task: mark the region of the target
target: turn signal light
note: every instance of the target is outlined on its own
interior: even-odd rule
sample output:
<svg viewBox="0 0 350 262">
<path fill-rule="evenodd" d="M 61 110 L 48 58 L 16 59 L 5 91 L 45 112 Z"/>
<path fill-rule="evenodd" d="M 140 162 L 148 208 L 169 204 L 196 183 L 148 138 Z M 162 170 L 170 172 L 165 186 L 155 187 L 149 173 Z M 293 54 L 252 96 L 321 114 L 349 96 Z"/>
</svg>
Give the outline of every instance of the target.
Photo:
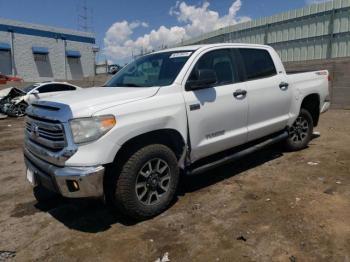
<svg viewBox="0 0 350 262">
<path fill-rule="evenodd" d="M 102 127 L 106 128 L 110 128 L 116 125 L 116 119 L 113 117 L 107 117 L 109 118 L 105 117 L 107 118 L 103 118 L 102 117 L 101 122 Z"/>
</svg>

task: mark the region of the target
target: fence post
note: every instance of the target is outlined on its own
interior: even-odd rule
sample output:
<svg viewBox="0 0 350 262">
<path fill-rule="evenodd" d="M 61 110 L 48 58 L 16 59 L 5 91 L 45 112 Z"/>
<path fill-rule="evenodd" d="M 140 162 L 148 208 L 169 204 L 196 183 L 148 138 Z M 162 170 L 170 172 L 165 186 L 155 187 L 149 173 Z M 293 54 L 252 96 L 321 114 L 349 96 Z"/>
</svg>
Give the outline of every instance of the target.
<svg viewBox="0 0 350 262">
<path fill-rule="evenodd" d="M 335 11 L 334 6 L 330 15 L 329 26 L 328 38 L 327 55 L 327 59 L 331 59 L 332 57 L 332 47 L 334 36 L 334 25 Z"/>
<path fill-rule="evenodd" d="M 267 45 L 268 43 L 268 36 L 270 25 L 271 24 L 267 23 L 266 26 L 264 34 L 265 34 L 264 37 L 264 44 Z"/>
</svg>

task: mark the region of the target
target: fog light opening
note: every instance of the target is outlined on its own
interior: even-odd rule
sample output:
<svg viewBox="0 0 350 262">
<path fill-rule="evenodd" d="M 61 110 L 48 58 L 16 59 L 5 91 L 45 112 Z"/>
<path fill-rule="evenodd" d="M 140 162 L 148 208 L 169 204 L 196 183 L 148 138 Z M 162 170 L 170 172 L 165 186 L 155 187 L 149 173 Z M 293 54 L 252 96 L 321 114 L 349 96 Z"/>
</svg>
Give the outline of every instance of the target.
<svg viewBox="0 0 350 262">
<path fill-rule="evenodd" d="M 74 192 L 79 191 L 80 187 L 79 189 L 79 183 L 75 180 L 66 180 L 66 182 L 68 189 L 70 192 Z"/>
</svg>

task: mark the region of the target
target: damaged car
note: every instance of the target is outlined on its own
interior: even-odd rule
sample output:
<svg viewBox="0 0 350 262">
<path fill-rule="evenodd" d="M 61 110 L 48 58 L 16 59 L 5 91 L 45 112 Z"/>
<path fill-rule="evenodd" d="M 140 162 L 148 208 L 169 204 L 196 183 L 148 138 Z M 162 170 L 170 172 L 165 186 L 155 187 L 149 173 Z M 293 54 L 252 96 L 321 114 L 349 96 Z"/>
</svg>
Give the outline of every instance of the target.
<svg viewBox="0 0 350 262">
<path fill-rule="evenodd" d="M 65 82 L 44 82 L 30 85 L 22 89 L 14 87 L 5 89 L 0 91 L 0 112 L 9 116 L 16 117 L 20 117 L 25 115 L 26 108 L 33 102 L 43 98 L 47 98 L 68 91 L 74 91 L 82 88 Z"/>
</svg>

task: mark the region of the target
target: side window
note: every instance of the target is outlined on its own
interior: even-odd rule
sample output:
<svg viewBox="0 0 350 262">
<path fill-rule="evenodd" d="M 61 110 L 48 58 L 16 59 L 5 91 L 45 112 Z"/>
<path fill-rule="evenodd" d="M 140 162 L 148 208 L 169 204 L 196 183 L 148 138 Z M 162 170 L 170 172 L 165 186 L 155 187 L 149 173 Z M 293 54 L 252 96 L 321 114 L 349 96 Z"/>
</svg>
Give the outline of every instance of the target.
<svg viewBox="0 0 350 262">
<path fill-rule="evenodd" d="M 39 91 L 39 93 L 59 92 L 60 91 L 68 91 L 77 90 L 73 87 L 68 85 L 60 84 L 48 84 L 44 86 L 43 86 L 38 89 Z"/>
<path fill-rule="evenodd" d="M 56 84 L 54 90 L 55 88 L 55 92 L 62 91 L 71 91 L 76 90 L 76 88 L 68 85 L 60 84 Z"/>
<path fill-rule="evenodd" d="M 47 84 L 47 85 L 42 86 L 38 88 L 39 93 L 42 93 L 55 92 L 55 90 L 54 85 Z"/>
<path fill-rule="evenodd" d="M 222 50 L 217 50 L 209 52 L 205 54 L 199 59 L 192 72 L 188 80 L 193 81 L 197 80 L 197 70 L 204 69 L 214 70 L 216 72 L 217 80 L 217 85 L 223 85 L 233 83 L 237 80 L 235 76 L 235 68 L 231 56 L 231 51 L 228 49 L 220 49 Z"/>
<path fill-rule="evenodd" d="M 246 76 L 247 80 L 252 80 L 260 78 L 270 77 L 276 75 L 277 73 L 274 63 L 268 51 L 261 49 L 250 49 L 241 48 L 239 51 L 241 55 L 245 68 Z"/>
</svg>

